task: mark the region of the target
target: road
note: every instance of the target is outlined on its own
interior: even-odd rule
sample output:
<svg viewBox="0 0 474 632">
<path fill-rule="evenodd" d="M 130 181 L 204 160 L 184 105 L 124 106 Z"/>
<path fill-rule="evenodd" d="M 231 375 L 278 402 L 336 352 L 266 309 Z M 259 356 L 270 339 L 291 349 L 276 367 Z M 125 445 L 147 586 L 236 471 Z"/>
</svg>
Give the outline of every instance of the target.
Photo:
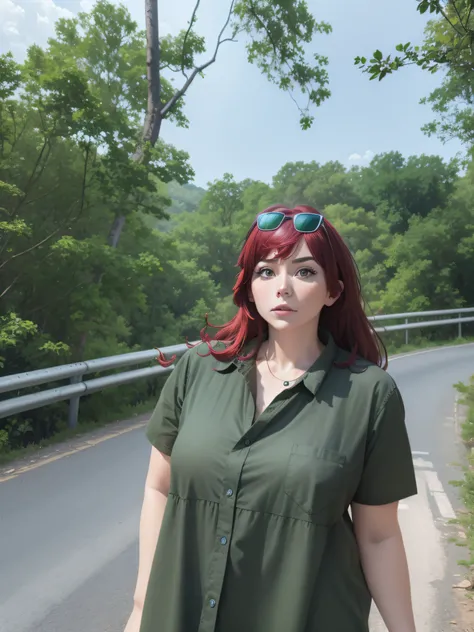
<svg viewBox="0 0 474 632">
<path fill-rule="evenodd" d="M 0 632 L 121 632 L 129 613 L 136 574 L 138 522 L 149 449 L 142 427 L 69 453 L 39 467 L 0 479 Z M 453 383 L 467 380 L 474 371 L 474 349 L 472 345 L 425 351 L 392 359 L 389 369 L 403 393 L 419 488 L 419 495 L 401 504 L 399 513 L 410 565 L 418 632 L 441 632 L 456 629 L 450 622 L 456 617 L 452 586 L 462 572 L 456 563 L 463 553 L 447 541 L 454 528 L 448 523 L 454 509 L 459 508 L 456 492 L 448 481 L 461 477 L 460 469 L 452 464 L 461 460 L 462 447 L 456 438 L 455 393 Z M 378 632 L 386 629 L 374 612 L 371 630 Z"/>
</svg>

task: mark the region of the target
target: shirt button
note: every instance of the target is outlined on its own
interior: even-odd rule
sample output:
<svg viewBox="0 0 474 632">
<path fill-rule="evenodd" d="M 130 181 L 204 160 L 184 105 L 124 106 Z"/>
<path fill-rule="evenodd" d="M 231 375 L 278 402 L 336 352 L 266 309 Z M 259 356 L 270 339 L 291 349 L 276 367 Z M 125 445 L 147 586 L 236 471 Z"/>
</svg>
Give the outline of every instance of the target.
<svg viewBox="0 0 474 632">
<path fill-rule="evenodd" d="M 248 445 L 249 447 L 251 443 L 250 439 L 245 439 L 244 444 L 244 445 L 248 447 Z"/>
<path fill-rule="evenodd" d="M 227 538 L 224 536 L 220 538 L 220 542 L 222 545 L 226 545 L 227 543 Z"/>
<path fill-rule="evenodd" d="M 233 490 L 232 489 L 228 489 L 226 493 L 227 497 L 232 497 L 233 493 Z"/>
<path fill-rule="evenodd" d="M 209 602 L 210 607 L 213 608 L 216 606 L 216 601 L 214 599 L 210 599 Z"/>
</svg>

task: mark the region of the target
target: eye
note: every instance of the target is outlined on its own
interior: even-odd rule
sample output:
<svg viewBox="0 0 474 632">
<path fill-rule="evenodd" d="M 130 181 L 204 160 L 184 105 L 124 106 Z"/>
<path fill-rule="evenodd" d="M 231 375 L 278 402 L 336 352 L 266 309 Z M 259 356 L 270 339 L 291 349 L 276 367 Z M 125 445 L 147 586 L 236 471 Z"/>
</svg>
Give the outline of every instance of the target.
<svg viewBox="0 0 474 632">
<path fill-rule="evenodd" d="M 256 271 L 256 273 L 257 275 L 263 278 L 270 278 L 274 275 L 273 271 L 269 268 L 261 268 Z"/>
<path fill-rule="evenodd" d="M 298 275 L 302 278 L 307 278 L 316 274 L 316 270 L 312 269 L 314 268 L 305 267 L 297 271 L 297 275 Z"/>
</svg>

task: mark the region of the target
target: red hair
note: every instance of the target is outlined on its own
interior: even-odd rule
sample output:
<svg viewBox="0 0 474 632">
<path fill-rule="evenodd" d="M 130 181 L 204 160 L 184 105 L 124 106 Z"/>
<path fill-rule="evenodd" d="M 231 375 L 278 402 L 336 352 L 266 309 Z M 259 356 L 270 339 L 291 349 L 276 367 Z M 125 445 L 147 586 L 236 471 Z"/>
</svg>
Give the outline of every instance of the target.
<svg viewBox="0 0 474 632">
<path fill-rule="evenodd" d="M 249 290 L 256 264 L 276 250 L 278 258 L 288 258 L 303 236 L 313 257 L 324 270 L 328 291 L 332 297 L 340 295 L 337 301 L 330 307 L 324 306 L 320 315 L 319 327 L 331 334 L 337 346 L 351 353 L 351 357 L 346 366 L 353 363 L 357 355 L 383 368 L 387 369 L 387 355 L 386 348 L 364 312 L 360 279 L 356 263 L 343 239 L 329 221 L 325 218 L 323 224 L 316 232 L 303 234 L 295 230 L 293 221 L 286 221 L 275 231 L 260 231 L 254 221 L 238 258 L 238 265 L 241 269 L 233 289 L 233 298 L 239 312 L 226 324 L 218 327 L 209 323 L 206 314 L 206 326 L 201 332 L 201 340 L 209 346 L 209 354 L 222 361 L 228 361 L 239 356 L 248 341 L 257 339 L 257 346 L 249 357 L 255 353 L 267 332 L 267 324 L 257 311 L 254 303 L 249 300 Z M 291 210 L 276 204 L 262 212 L 281 211 L 290 217 L 299 212 L 319 213 L 313 207 L 301 205 Z M 226 349 L 219 351 L 213 348 L 211 340 L 221 340 L 227 343 Z M 212 339 L 206 331 L 207 326 L 219 329 Z M 159 363 L 169 365 L 160 354 Z M 342 294 L 339 283 L 340 279 L 345 286 Z"/>
</svg>

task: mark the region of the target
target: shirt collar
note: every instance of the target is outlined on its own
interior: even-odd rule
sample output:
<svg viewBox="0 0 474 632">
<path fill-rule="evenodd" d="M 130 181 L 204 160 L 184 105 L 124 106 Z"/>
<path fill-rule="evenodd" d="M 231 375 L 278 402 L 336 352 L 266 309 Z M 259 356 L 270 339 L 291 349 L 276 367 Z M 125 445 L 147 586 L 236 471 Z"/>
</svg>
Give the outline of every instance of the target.
<svg viewBox="0 0 474 632">
<path fill-rule="evenodd" d="M 325 378 L 336 360 L 338 349 L 332 336 L 328 331 L 320 331 L 320 338 L 325 346 L 325 347 L 321 354 L 314 363 L 307 371 L 302 380 L 306 388 L 315 396 Z"/>
<path fill-rule="evenodd" d="M 321 354 L 312 366 L 308 370 L 301 380 L 306 388 L 314 395 L 316 394 L 325 377 L 336 360 L 338 349 L 332 336 L 328 331 L 320 331 L 320 337 L 325 347 Z M 245 374 L 255 362 L 255 356 L 249 360 L 245 361 L 237 358 L 224 362 L 218 360 L 215 367 L 215 370 L 222 373 L 236 369 Z M 245 357 L 255 348 L 257 341 L 254 339 L 245 344 L 240 357 Z"/>
<path fill-rule="evenodd" d="M 249 364 L 253 364 L 255 360 L 254 356 L 247 361 L 243 360 L 239 360 L 237 357 L 228 361 L 222 361 L 218 360 L 214 369 L 215 370 L 222 373 L 228 370 L 231 370 L 237 368 L 241 373 Z M 239 355 L 239 357 L 245 357 L 255 348 L 257 343 L 257 339 L 252 339 L 245 344 L 242 351 Z M 220 343 L 222 344 L 222 349 L 226 348 L 225 347 L 224 343 Z M 218 349 L 221 349 L 220 344 Z"/>
</svg>

